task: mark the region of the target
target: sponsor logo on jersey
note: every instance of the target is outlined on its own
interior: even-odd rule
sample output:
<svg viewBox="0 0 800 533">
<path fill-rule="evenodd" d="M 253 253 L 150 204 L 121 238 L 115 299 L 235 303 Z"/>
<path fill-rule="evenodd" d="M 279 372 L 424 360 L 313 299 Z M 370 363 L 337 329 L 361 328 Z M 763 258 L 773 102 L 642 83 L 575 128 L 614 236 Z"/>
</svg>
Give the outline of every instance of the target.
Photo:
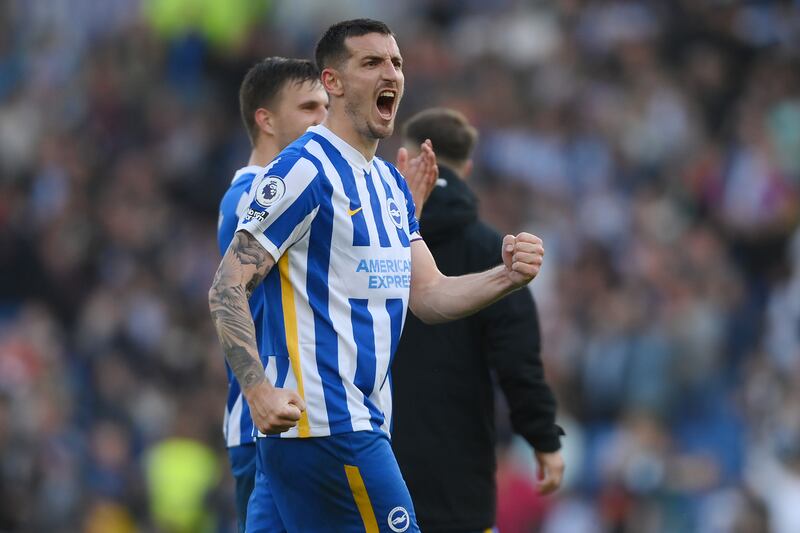
<svg viewBox="0 0 800 533">
<path fill-rule="evenodd" d="M 361 259 L 355 269 L 355 273 L 369 273 L 368 284 L 368 289 L 410 288 L 411 276 L 411 261 L 403 259 Z"/>
<path fill-rule="evenodd" d="M 247 221 L 251 220 L 255 220 L 259 222 L 263 222 L 266 219 L 267 213 L 266 211 L 260 211 L 250 208 L 248 208 L 245 214 L 244 219 Z"/>
</svg>

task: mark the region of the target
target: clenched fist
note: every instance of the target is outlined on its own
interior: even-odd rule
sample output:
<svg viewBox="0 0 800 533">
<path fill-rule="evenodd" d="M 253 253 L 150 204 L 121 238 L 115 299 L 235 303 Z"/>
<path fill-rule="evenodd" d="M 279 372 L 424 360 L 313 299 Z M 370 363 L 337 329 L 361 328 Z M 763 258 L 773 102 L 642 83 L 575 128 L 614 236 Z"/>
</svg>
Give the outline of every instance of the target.
<svg viewBox="0 0 800 533">
<path fill-rule="evenodd" d="M 245 389 L 243 393 L 248 403 L 254 423 L 263 434 L 276 434 L 284 432 L 296 426 L 301 417 L 302 412 L 305 411 L 305 404 L 301 397 L 293 390 L 273 387 L 263 380 L 258 385 Z"/>
<path fill-rule="evenodd" d="M 523 231 L 516 236 L 506 235 L 503 240 L 502 258 L 506 268 L 506 272 L 513 284 L 518 287 L 526 285 L 537 275 L 543 262 L 544 250 L 541 238 Z"/>
</svg>

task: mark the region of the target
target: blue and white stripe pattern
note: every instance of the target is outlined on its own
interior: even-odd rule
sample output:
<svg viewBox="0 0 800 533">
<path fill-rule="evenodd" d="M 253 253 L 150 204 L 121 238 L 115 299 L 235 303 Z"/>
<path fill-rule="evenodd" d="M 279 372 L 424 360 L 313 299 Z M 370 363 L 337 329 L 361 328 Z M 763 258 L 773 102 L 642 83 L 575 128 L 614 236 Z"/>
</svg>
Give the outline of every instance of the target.
<svg viewBox="0 0 800 533">
<path fill-rule="evenodd" d="M 292 388 L 304 398 L 307 408 L 297 427 L 280 437 L 322 436 L 360 430 L 379 430 L 390 433 L 391 397 L 388 375 L 392 356 L 397 346 L 407 310 L 411 273 L 410 242 L 419 238 L 412 197 L 401 174 L 391 165 L 378 158 L 368 161 L 357 151 L 322 125 L 310 128 L 307 133 L 285 149 L 273 163 L 256 176 L 239 228 L 252 234 L 277 262 L 262 284 L 267 298 L 262 356 L 267 355 L 267 376 L 276 386 Z"/>
</svg>

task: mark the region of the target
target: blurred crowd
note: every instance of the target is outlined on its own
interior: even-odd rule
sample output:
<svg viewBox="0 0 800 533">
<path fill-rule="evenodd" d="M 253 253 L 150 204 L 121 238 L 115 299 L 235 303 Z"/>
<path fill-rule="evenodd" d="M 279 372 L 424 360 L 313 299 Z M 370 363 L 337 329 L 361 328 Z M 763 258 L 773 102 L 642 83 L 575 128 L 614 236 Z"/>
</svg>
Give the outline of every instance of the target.
<svg viewBox="0 0 800 533">
<path fill-rule="evenodd" d="M 233 495 L 220 431 L 226 387 L 221 354 L 207 310 L 207 291 L 219 258 L 214 242 L 218 201 L 236 169 L 245 165 L 250 147 L 238 115 L 237 89 L 246 68 L 264 55 L 310 56 L 317 37 L 329 23 L 362 15 L 386 20 L 395 31 L 405 59 L 406 91 L 399 121 L 424 107 L 444 105 L 462 110 L 481 132 L 473 180 L 485 218 L 503 232 L 532 231 L 544 239 L 548 257 L 534 288 L 544 331 L 543 360 L 559 402 L 568 477 L 555 497 L 537 497 L 530 451 L 513 438 L 500 412 L 499 526 L 503 533 L 630 532 L 795 533 L 800 530 L 800 117 L 800 1 L 450 0 L 376 1 L 12 0 L 0 3 L 0 531 L 123 533 L 139 531 L 189 532 L 234 531 Z M 398 140 L 383 142 L 379 153 L 392 160 Z"/>
</svg>

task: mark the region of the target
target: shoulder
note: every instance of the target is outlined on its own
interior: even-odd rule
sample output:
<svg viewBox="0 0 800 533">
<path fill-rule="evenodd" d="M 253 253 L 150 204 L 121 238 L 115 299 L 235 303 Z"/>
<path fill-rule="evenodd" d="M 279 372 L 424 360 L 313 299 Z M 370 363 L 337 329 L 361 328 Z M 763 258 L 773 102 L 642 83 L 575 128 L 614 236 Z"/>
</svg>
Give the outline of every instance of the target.
<svg viewBox="0 0 800 533">
<path fill-rule="evenodd" d="M 306 150 L 304 145 L 296 141 L 284 150 L 266 167 L 253 177 L 253 188 L 258 191 L 262 189 L 269 184 L 273 187 L 304 188 L 315 180 L 318 175 L 324 174 L 322 166 L 318 160 Z"/>
<path fill-rule="evenodd" d="M 252 165 L 248 165 L 240 168 L 235 172 L 230 184 L 230 187 L 239 186 L 243 183 L 249 186 L 254 176 L 258 174 L 263 168 L 262 166 L 254 164 Z"/>
<path fill-rule="evenodd" d="M 223 203 L 227 198 L 234 197 L 238 197 L 241 193 L 249 191 L 250 188 L 257 174 L 255 172 L 241 176 L 230 184 L 223 196 Z"/>
<path fill-rule="evenodd" d="M 259 174 L 254 177 L 249 196 L 252 202 L 258 205 L 259 209 L 268 208 L 279 203 L 285 202 L 284 198 L 288 199 L 293 203 L 299 198 L 310 198 L 318 200 L 324 195 L 326 179 L 321 164 L 300 145 L 296 142 L 283 151 L 266 167 Z"/>
<path fill-rule="evenodd" d="M 255 178 L 261 171 L 263 167 L 254 166 L 249 167 L 245 167 L 236 172 L 232 181 L 223 195 L 220 204 L 220 212 L 233 211 L 243 195 L 248 194 Z"/>
<path fill-rule="evenodd" d="M 397 168 L 391 163 L 377 156 L 374 159 L 374 164 L 385 177 L 394 181 L 397 186 L 403 191 L 407 191 L 407 185 L 405 179 Z"/>
<path fill-rule="evenodd" d="M 390 177 L 394 180 L 398 182 L 404 182 L 404 179 L 396 167 L 391 163 L 381 158 L 376 156 L 374 159 L 374 165 L 388 178 Z"/>
</svg>

